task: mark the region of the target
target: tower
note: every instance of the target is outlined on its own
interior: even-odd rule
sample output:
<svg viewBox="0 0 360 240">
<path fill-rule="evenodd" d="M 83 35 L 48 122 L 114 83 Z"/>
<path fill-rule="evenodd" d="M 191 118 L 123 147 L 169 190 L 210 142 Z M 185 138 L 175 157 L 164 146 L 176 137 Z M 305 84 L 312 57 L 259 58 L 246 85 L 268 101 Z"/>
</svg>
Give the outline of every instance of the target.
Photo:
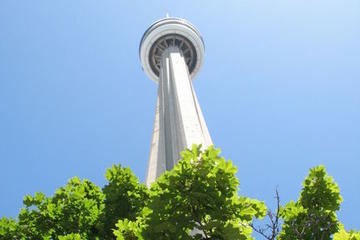
<svg viewBox="0 0 360 240">
<path fill-rule="evenodd" d="M 146 181 L 148 186 L 162 173 L 167 170 L 171 170 L 180 158 L 180 152 L 194 144 L 202 144 L 203 148 L 213 144 L 197 99 L 195 92 L 193 88 L 192 81 L 198 73 L 203 63 L 204 51 L 204 44 L 201 36 L 198 30 L 190 23 L 184 19 L 167 17 L 152 24 L 146 31 L 142 37 L 139 50 L 142 67 L 147 76 L 158 84 L 158 92 L 155 116 L 149 160 Z"/>
</svg>

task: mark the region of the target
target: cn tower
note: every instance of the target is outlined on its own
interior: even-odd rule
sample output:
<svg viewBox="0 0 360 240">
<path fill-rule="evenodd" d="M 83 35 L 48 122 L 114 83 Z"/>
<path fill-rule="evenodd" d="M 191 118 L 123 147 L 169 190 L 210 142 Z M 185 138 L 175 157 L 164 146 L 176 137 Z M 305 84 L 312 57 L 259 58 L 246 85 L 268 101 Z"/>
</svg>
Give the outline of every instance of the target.
<svg viewBox="0 0 360 240">
<path fill-rule="evenodd" d="M 198 73 L 203 63 L 204 53 L 204 42 L 198 30 L 190 23 L 184 19 L 178 18 L 167 17 L 152 24 L 145 32 L 141 40 L 139 51 L 142 68 L 149 78 L 158 84 L 158 91 L 154 124 L 146 180 L 148 186 L 165 171 L 171 170 L 180 158 L 180 153 L 186 148 L 190 148 L 194 144 L 201 144 L 205 148 L 213 144 L 196 96 L 195 92 L 193 88 L 192 81 Z"/>
</svg>

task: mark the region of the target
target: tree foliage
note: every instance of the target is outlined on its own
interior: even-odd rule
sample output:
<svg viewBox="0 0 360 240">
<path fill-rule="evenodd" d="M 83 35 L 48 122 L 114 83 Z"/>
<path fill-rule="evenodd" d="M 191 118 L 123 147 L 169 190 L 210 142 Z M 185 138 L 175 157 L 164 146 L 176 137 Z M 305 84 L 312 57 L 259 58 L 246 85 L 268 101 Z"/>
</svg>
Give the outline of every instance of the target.
<svg viewBox="0 0 360 240">
<path fill-rule="evenodd" d="M 115 165 L 108 169 L 105 175 L 108 182 L 102 189 L 86 179 L 82 180 L 77 177 L 70 179 L 66 185 L 57 189 L 53 196 L 47 196 L 41 192 L 25 196 L 23 202 L 24 206 L 16 219 L 2 217 L 0 221 L 0 240 L 56 240 L 73 240 L 102 239 L 106 240 L 191 239 L 199 239 L 244 240 L 251 239 L 252 228 L 267 240 L 360 240 L 360 233 L 353 230 L 347 232 L 337 218 L 336 213 L 340 208 L 341 198 L 339 188 L 332 178 L 327 175 L 324 166 L 312 168 L 305 180 L 298 201 L 292 201 L 281 207 L 278 191 L 276 192 L 277 208 L 275 212 L 268 210 L 263 202 L 238 195 L 239 182 L 235 174 L 237 170 L 232 162 L 221 157 L 219 149 L 212 147 L 202 151 L 201 146 L 194 145 L 192 149 L 185 150 L 179 163 L 170 171 L 164 173 L 153 183 L 150 189 L 140 182 L 130 169 Z M 265 227 L 254 227 L 253 218 L 262 218 L 267 214 L 270 221 Z"/>
<path fill-rule="evenodd" d="M 348 232 L 345 230 L 343 225 L 341 223 L 339 232 L 335 233 L 334 236 L 334 240 L 360 240 L 360 232 L 359 232 L 352 230 L 351 230 Z"/>
<path fill-rule="evenodd" d="M 53 197 L 47 197 L 42 193 L 36 193 L 35 196 L 26 195 L 23 202 L 26 207 L 20 211 L 19 218 L 19 226 L 23 235 L 27 239 L 56 239 L 60 236 L 64 236 L 73 233 L 81 233 L 82 238 L 95 238 L 98 233 L 99 217 L 104 209 L 104 195 L 99 187 L 87 180 L 81 180 L 76 177 L 69 180 L 67 185 L 58 189 Z"/>
<path fill-rule="evenodd" d="M 69 240 L 92 239 L 116 239 L 112 232 L 117 221 L 122 218 L 136 219 L 137 212 L 141 211 L 147 198 L 147 189 L 143 183 L 142 185 L 129 168 L 123 168 L 119 165 L 115 165 L 106 171 L 106 177 L 108 182 L 103 189 L 88 180 L 82 180 L 77 177 L 72 178 L 65 186 L 57 189 L 54 195 L 50 197 L 40 192 L 33 196 L 29 195 L 25 196 L 23 202 L 25 207 L 19 212 L 18 221 L 12 219 L 2 218 L 0 221 L 0 239 L 13 240 L 24 239 L 28 240 L 51 239 Z"/>
<path fill-rule="evenodd" d="M 19 227 L 17 223 L 14 219 L 10 218 L 2 217 L 0 220 L 0 239 L 9 239 L 7 240 L 16 239 L 21 239 L 21 235 L 19 229 Z"/>
<path fill-rule="evenodd" d="M 75 233 L 70 233 L 72 234 L 68 234 L 63 236 L 59 236 L 59 238 L 57 239 L 62 240 L 84 240 L 87 238 L 83 238 L 82 239 L 81 234 Z"/>
<path fill-rule="evenodd" d="M 148 190 L 145 185 L 140 183 L 138 179 L 129 168 L 123 168 L 119 165 L 115 165 L 107 170 L 105 176 L 109 183 L 103 188 L 103 192 L 105 195 L 105 207 L 103 217 L 103 236 L 107 239 L 115 239 L 113 232 L 115 225 L 119 219 L 124 219 L 135 220 L 142 210 L 148 198 Z"/>
<path fill-rule="evenodd" d="M 282 231 L 279 236 L 280 240 L 307 239 L 326 240 L 331 239 L 331 236 L 339 230 L 339 223 L 337 219 L 336 213 L 340 208 L 340 204 L 342 200 L 339 189 L 333 178 L 327 175 L 324 166 L 320 166 L 310 169 L 309 175 L 305 180 L 299 198 L 297 202 L 291 201 L 282 208 L 281 215 L 284 221 L 282 227 Z"/>
<path fill-rule="evenodd" d="M 115 233 L 119 239 L 238 239 L 250 239 L 252 230 L 249 225 L 255 217 L 263 217 L 266 212 L 266 206 L 261 202 L 237 195 L 239 182 L 235 175 L 237 170 L 232 163 L 219 156 L 220 151 L 212 147 L 202 152 L 201 147 L 194 145 L 191 150 L 187 150 L 182 153 L 182 158 L 174 169 L 160 176 L 150 189 L 150 199 L 141 216 L 134 222 L 124 220 L 119 222 L 118 229 Z"/>
</svg>

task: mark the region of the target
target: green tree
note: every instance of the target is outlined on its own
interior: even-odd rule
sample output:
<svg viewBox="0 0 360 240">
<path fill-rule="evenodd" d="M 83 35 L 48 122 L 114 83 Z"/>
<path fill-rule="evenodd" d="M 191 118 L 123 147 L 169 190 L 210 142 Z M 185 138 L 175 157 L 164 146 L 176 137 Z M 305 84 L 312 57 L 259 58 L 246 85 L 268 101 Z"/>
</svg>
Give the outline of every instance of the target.
<svg viewBox="0 0 360 240">
<path fill-rule="evenodd" d="M 331 236 L 339 230 L 339 223 L 337 219 L 336 213 L 340 208 L 340 204 L 342 201 L 340 194 L 339 188 L 332 177 L 328 176 L 323 165 L 310 169 L 309 176 L 305 179 L 301 193 L 297 202 L 292 201 L 285 205 L 281 210 L 281 215 L 284 221 L 281 232 L 279 236 L 281 240 L 308 239 L 325 240 L 331 239 Z"/>
<path fill-rule="evenodd" d="M 106 175 L 108 182 L 102 190 L 97 186 L 88 180 L 81 180 L 76 177 L 70 179 L 67 185 L 56 190 L 54 196 L 48 197 L 40 191 L 33 196 L 29 195 L 25 196 L 23 202 L 25 206 L 20 212 L 18 216 L 18 222 L 12 219 L 2 218 L 0 221 L 0 239 L 67 239 L 116 239 L 113 230 L 118 220 L 126 218 L 131 220 L 135 220 L 137 216 L 142 210 L 148 198 L 148 190 L 144 184 L 141 184 L 129 168 L 123 168 L 118 164 L 107 170 Z"/>
<path fill-rule="evenodd" d="M 232 163 L 219 156 L 220 151 L 211 147 L 204 151 L 201 150 L 201 146 L 194 145 L 191 150 L 187 149 L 182 154 L 182 159 L 172 170 L 161 175 L 151 187 L 150 192 L 150 198 L 140 217 L 135 221 L 121 220 L 117 225 L 118 229 L 114 232 L 119 239 L 217 239 L 250 239 L 252 230 L 249 225 L 255 217 L 263 217 L 266 213 L 266 206 L 261 202 L 237 195 L 239 182 L 235 175 L 237 170 Z"/>
<path fill-rule="evenodd" d="M 360 240 L 360 233 L 352 230 L 347 232 L 337 219 L 336 213 L 339 209 L 342 199 L 337 185 L 331 177 L 326 174 L 325 168 L 321 166 L 310 169 L 309 176 L 305 179 L 299 198 L 296 202 L 291 201 L 278 211 L 280 204 L 279 196 L 277 193 L 277 211 L 268 212 L 271 234 L 266 234 L 262 228 L 255 228 L 252 223 L 254 218 L 262 218 L 267 213 L 264 203 L 238 195 L 239 182 L 235 175 L 237 169 L 232 163 L 219 156 L 220 151 L 211 147 L 203 151 L 200 146 L 194 145 L 192 149 L 185 150 L 179 163 L 171 171 L 163 173 L 148 190 L 135 176 L 130 169 L 115 165 L 108 169 L 105 176 L 108 182 L 102 189 L 88 180 L 82 180 L 77 177 L 72 178 L 65 186 L 57 189 L 54 195 L 49 197 L 40 192 L 25 197 L 23 202 L 25 206 L 19 213 L 17 220 L 4 217 L 0 219 L 0 240 L 50 240 L 54 239 L 65 240 L 112 239 L 127 240 L 164 239 L 251 239 L 252 227 L 268 239 L 274 240 L 280 228 L 279 216 L 283 219 L 282 229 L 277 239 L 282 240 L 329 240 Z"/>
<path fill-rule="evenodd" d="M 71 233 L 73 234 L 68 234 L 64 236 L 59 236 L 59 238 L 57 239 L 62 240 L 86 240 L 86 239 L 81 237 L 81 234 L 75 233 Z"/>
<path fill-rule="evenodd" d="M 115 235 L 113 234 L 113 230 L 119 219 L 128 219 L 134 221 L 143 209 L 148 198 L 148 188 L 143 184 L 141 184 L 139 180 L 129 168 L 123 168 L 119 165 L 114 165 L 106 171 L 105 176 L 109 183 L 103 187 L 103 192 L 105 195 L 105 205 L 103 217 L 103 230 L 102 239 L 115 239 Z"/>
<path fill-rule="evenodd" d="M 351 230 L 348 232 L 345 230 L 343 225 L 341 223 L 339 232 L 334 234 L 334 240 L 360 240 L 360 232 L 359 232 L 352 230 Z"/>
<path fill-rule="evenodd" d="M 139 219 L 136 221 L 129 221 L 128 219 L 120 220 L 119 221 L 116 225 L 117 229 L 115 231 L 114 229 L 114 234 L 118 240 L 145 240 L 142 236 L 142 232 L 144 228 L 144 224 L 141 218 L 137 218 Z"/>
<path fill-rule="evenodd" d="M 21 235 L 19 227 L 17 223 L 14 219 L 2 217 L 0 220 L 0 239 L 4 239 L 11 240 L 20 239 L 21 237 Z"/>
<path fill-rule="evenodd" d="M 98 235 L 98 228 L 100 217 L 104 207 L 104 196 L 100 188 L 95 185 L 88 180 L 81 181 L 78 177 L 71 178 L 67 185 L 58 189 L 53 197 L 47 197 L 42 193 L 36 193 L 35 196 L 26 195 L 23 202 L 25 206 L 21 211 L 18 217 L 18 224 L 23 237 L 26 239 L 58 239 L 59 236 L 63 236 L 74 233 L 80 233 L 81 237 L 85 239 L 95 239 Z"/>
</svg>

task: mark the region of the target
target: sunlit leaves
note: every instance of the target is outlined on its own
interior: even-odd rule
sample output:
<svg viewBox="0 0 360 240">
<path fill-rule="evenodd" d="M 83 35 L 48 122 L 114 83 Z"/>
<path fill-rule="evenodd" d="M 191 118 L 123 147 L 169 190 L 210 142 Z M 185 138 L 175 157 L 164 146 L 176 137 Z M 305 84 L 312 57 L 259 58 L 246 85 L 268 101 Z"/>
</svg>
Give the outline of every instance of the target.
<svg viewBox="0 0 360 240">
<path fill-rule="evenodd" d="M 116 224 L 117 230 L 114 231 L 114 235 L 116 236 L 118 240 L 143 240 L 141 233 L 142 227 L 141 227 L 139 222 L 134 222 L 127 220 L 129 219 L 125 219 L 123 220 L 118 220 L 120 221 Z"/>
<path fill-rule="evenodd" d="M 140 183 L 138 179 L 129 168 L 124 168 L 119 165 L 114 165 L 107 170 L 105 176 L 108 182 L 103 189 L 105 196 L 105 207 L 103 217 L 102 216 L 103 221 L 102 234 L 107 239 L 114 239 L 113 230 L 119 219 L 124 219 L 135 220 L 145 205 L 148 195 L 148 190 L 145 185 Z"/>
<path fill-rule="evenodd" d="M 219 156 L 220 150 L 211 147 L 206 150 L 201 150 L 201 146 L 194 145 L 191 150 L 187 149 L 181 154 L 182 158 L 172 170 L 163 174 L 152 185 L 150 191 L 150 198 L 147 205 L 144 209 L 142 216 L 132 222 L 120 221 L 116 233 L 119 240 L 126 235 L 134 237 L 141 232 L 141 237 L 145 239 L 249 239 L 252 231 L 249 224 L 255 217 L 263 217 L 266 212 L 266 206 L 261 202 L 237 195 L 239 182 L 235 175 L 237 169 L 232 163 Z"/>
<path fill-rule="evenodd" d="M 351 230 L 348 232 L 345 230 L 343 225 L 341 223 L 339 232 L 334 234 L 334 240 L 360 240 L 360 232 L 359 232 L 352 230 Z"/>
<path fill-rule="evenodd" d="M 108 169 L 105 175 L 108 183 L 101 189 L 88 180 L 82 180 L 77 177 L 71 178 L 66 185 L 57 189 L 52 197 L 40 192 L 23 197 L 24 208 L 20 212 L 17 219 L 0 218 L 0 239 L 13 240 L 50 240 L 54 239 L 67 240 L 104 239 L 135 240 L 154 239 L 158 240 L 179 239 L 198 239 L 247 240 L 251 238 L 253 218 L 262 218 L 266 213 L 266 207 L 263 202 L 238 195 L 239 182 L 235 175 L 237 170 L 231 161 L 220 157 L 220 150 L 213 147 L 204 150 L 199 146 L 195 146 L 182 152 L 181 159 L 174 169 L 161 175 L 149 189 L 142 184 L 130 169 L 115 165 Z M 352 230 L 347 232 L 337 219 L 336 213 L 340 208 L 341 198 L 339 188 L 332 178 L 328 176 L 323 165 L 311 169 L 303 184 L 299 199 L 290 202 L 281 208 L 280 213 L 283 223 L 278 240 L 314 239 L 319 240 L 360 240 L 360 233 Z"/>
<path fill-rule="evenodd" d="M 29 239 L 52 238 L 56 238 L 56 236 L 63 236 L 68 234 L 81 232 L 84 237 L 94 237 L 97 233 L 96 227 L 99 222 L 99 217 L 103 210 L 104 206 L 103 202 L 104 196 L 100 188 L 95 185 L 88 180 L 82 180 L 75 177 L 70 179 L 67 185 L 56 190 L 55 196 L 47 197 L 41 193 L 36 193 L 34 197 L 27 195 L 24 199 L 25 208 L 19 213 L 19 225 L 24 235 Z"/>
<path fill-rule="evenodd" d="M 342 200 L 339 189 L 333 178 L 327 175 L 323 165 L 310 169 L 309 176 L 305 179 L 299 200 L 296 202 L 291 201 L 281 209 L 281 215 L 284 221 L 279 239 L 283 240 L 304 239 L 331 239 L 331 236 L 338 231 L 339 222 L 337 221 L 336 211 L 340 209 L 340 204 Z"/>
<path fill-rule="evenodd" d="M 9 219 L 4 217 L 3 216 L 0 220 L 0 239 L 6 239 L 10 240 L 15 239 L 19 239 L 21 238 L 21 234 L 20 234 L 18 225 L 14 219 L 10 218 Z"/>
<path fill-rule="evenodd" d="M 77 233 L 70 233 L 72 234 L 68 234 L 63 236 L 59 236 L 58 239 L 61 240 L 86 240 L 86 238 L 81 237 L 81 235 Z"/>
<path fill-rule="evenodd" d="M 303 184 L 303 188 L 301 192 L 299 201 L 303 207 L 311 210 L 320 211 L 325 210 L 332 211 L 336 211 L 340 209 L 340 203 L 342 202 L 342 198 L 340 195 L 340 191 L 338 185 L 334 181 L 332 177 L 326 174 L 325 167 L 321 165 L 322 166 L 315 167 L 311 169 L 309 175 L 305 180 Z"/>
</svg>

